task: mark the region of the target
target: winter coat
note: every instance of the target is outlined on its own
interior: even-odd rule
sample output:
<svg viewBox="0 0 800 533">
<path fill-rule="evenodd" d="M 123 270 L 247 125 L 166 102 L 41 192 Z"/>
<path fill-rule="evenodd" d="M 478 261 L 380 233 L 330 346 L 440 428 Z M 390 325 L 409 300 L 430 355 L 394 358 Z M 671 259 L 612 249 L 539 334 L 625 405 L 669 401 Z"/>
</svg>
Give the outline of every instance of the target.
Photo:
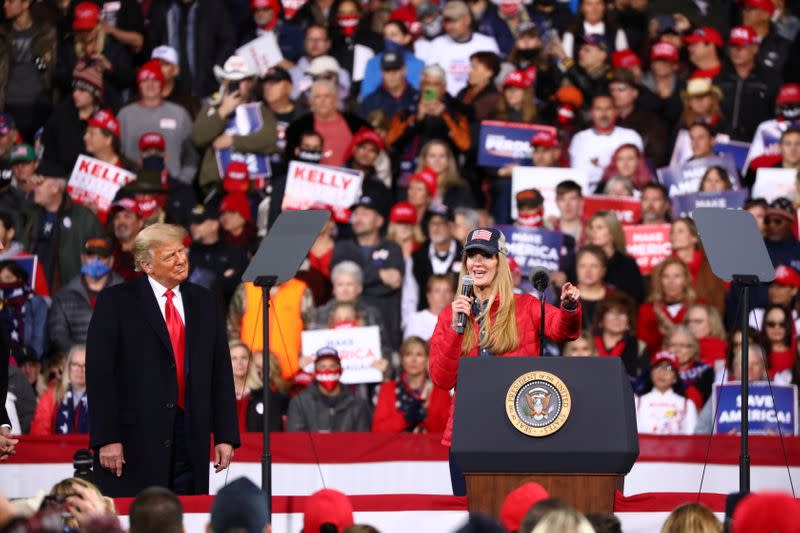
<svg viewBox="0 0 800 533">
<path fill-rule="evenodd" d="M 221 117 L 215 110 L 205 105 L 198 114 L 191 129 L 190 138 L 199 150 L 204 150 L 198 181 L 201 190 L 207 193 L 221 181 L 215 150 L 212 145 L 214 140 L 225 132 L 228 120 Z M 265 105 L 261 104 L 262 128 L 252 133 L 245 135 L 234 135 L 232 147 L 234 152 L 268 155 L 274 152 L 277 147 L 277 127 L 274 115 Z"/>
<path fill-rule="evenodd" d="M 346 387 L 342 387 L 340 397 L 335 407 L 330 407 L 320 391 L 318 385 L 314 383 L 292 399 L 289 405 L 286 431 L 334 432 L 370 431 L 372 415 L 370 407 L 366 400 L 353 395 Z"/>
<path fill-rule="evenodd" d="M 216 65 L 222 66 L 234 52 L 236 45 L 236 36 L 226 3 L 220 0 L 193 0 L 198 2 L 194 35 L 195 67 L 188 87 L 181 87 L 190 90 L 195 97 L 206 97 L 218 89 L 219 85 L 214 76 L 212 68 Z M 150 42 L 152 46 L 169 45 L 168 14 L 173 2 L 154 2 L 150 12 Z"/>
<path fill-rule="evenodd" d="M 81 120 L 71 97 L 63 99 L 54 109 L 44 126 L 41 141 L 43 152 L 42 158 L 58 162 L 61 167 L 68 171 L 72 170 L 80 154 L 84 152 L 85 145 L 83 139 L 87 126 L 87 121 Z"/>
<path fill-rule="evenodd" d="M 463 337 L 452 328 L 452 308 L 448 306 L 441 312 L 430 343 L 430 372 L 433 383 L 444 390 L 449 390 L 456 387 L 459 357 L 476 357 L 478 353 L 477 345 L 469 354 L 461 355 L 461 345 Z M 509 352 L 495 355 L 499 356 L 536 356 L 540 353 L 539 344 L 540 304 L 539 299 L 527 294 L 520 295 L 514 294 L 515 314 L 520 343 L 516 348 Z M 581 308 L 579 304 L 575 311 L 569 311 L 546 304 L 545 333 L 547 338 L 558 343 L 563 343 L 577 338 L 581 331 Z M 449 447 L 451 441 L 453 418 L 454 395 L 449 417 L 441 444 Z M 499 302 L 497 298 L 490 312 L 492 322 L 499 308 Z M 469 316 L 473 323 L 476 337 L 478 328 L 475 316 Z"/>
<path fill-rule="evenodd" d="M 42 65 L 38 70 L 39 80 L 44 90 L 49 92 L 52 87 L 57 55 L 57 38 L 56 28 L 47 22 L 34 20 L 33 26 L 34 32 L 31 43 L 31 53 L 35 61 Z M 10 27 L 3 24 L 0 28 L 0 80 L 8 80 L 11 68 L 12 54 L 12 44 Z M 0 86 L 0 110 L 5 107 L 7 84 L 3 82 Z"/>
<path fill-rule="evenodd" d="M 81 266 L 80 253 L 86 240 L 90 238 L 104 236 L 104 232 L 97 217 L 87 208 L 73 203 L 71 199 L 65 194 L 62 204 L 58 212 L 52 238 L 55 246 L 54 255 L 53 271 L 46 274 L 52 295 L 64 284 L 79 274 Z M 44 217 L 44 209 L 39 206 L 35 206 L 22 233 L 22 238 L 25 249 L 32 254 L 37 254 L 36 244 Z"/>
<path fill-rule="evenodd" d="M 48 319 L 48 328 L 53 349 L 57 352 L 66 353 L 76 344 L 85 344 L 88 330 L 94 309 L 90 301 L 87 289 L 83 281 L 83 275 L 78 275 L 72 279 L 54 295 Z M 107 282 L 106 287 L 114 286 L 124 281 L 118 274 L 112 273 Z"/>
<path fill-rule="evenodd" d="M 403 413 L 397 406 L 397 383 L 400 378 L 382 383 L 376 406 L 372 426 L 372 432 L 381 432 L 398 433 L 411 430 Z M 441 432 L 445 430 L 450 410 L 451 398 L 450 393 L 433 385 L 426 407 L 427 411 L 425 419 L 417 426 L 426 432 L 433 433 Z"/>
</svg>

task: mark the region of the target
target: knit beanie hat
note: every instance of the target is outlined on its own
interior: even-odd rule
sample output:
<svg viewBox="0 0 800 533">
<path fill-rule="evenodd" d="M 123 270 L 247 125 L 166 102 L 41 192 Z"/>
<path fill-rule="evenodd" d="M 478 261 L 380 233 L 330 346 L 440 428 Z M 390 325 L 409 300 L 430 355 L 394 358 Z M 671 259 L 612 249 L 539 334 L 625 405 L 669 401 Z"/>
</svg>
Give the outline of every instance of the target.
<svg viewBox="0 0 800 533">
<path fill-rule="evenodd" d="M 81 89 L 88 92 L 94 96 L 98 101 L 102 99 L 104 89 L 103 76 L 99 68 L 80 59 L 73 70 L 72 78 L 73 80 L 72 84 L 73 88 Z"/>
</svg>

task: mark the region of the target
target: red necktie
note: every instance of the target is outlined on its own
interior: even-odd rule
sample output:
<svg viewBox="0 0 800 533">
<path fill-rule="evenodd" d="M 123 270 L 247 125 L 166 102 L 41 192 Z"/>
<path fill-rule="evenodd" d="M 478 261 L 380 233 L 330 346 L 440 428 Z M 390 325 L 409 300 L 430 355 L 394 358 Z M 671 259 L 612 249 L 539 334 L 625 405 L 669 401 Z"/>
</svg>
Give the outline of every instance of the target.
<svg viewBox="0 0 800 533">
<path fill-rule="evenodd" d="M 165 314 L 166 323 L 175 358 L 178 388 L 178 394 L 177 405 L 183 409 L 185 404 L 184 400 L 185 392 L 184 361 L 185 339 L 185 329 L 184 324 L 172 300 L 174 293 L 172 290 L 167 290 L 164 295 L 166 297 Z"/>
</svg>

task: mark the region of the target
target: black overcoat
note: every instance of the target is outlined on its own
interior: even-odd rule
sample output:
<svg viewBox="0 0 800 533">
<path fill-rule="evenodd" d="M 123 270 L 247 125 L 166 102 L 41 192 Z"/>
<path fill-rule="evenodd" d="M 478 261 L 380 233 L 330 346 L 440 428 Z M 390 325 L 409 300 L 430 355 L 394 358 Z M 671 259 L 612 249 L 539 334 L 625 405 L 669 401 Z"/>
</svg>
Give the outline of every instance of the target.
<svg viewBox="0 0 800 533">
<path fill-rule="evenodd" d="M 105 495 L 113 497 L 135 496 L 140 490 L 153 485 L 169 487 L 174 425 L 177 409 L 177 383 L 174 360 L 167 327 L 146 275 L 135 280 L 106 289 L 98 296 L 87 339 L 87 392 L 90 396 L 90 446 L 95 450 L 94 481 Z M 231 364 L 225 328 L 225 315 L 212 292 L 191 283 L 182 283 L 179 290 L 184 306 L 186 329 L 185 365 L 187 438 L 194 470 L 195 493 L 208 494 L 209 477 L 210 437 L 213 432 L 215 443 L 228 443 L 238 448 L 239 438 Z M 120 479 L 100 466 L 98 450 L 102 445 L 122 442 L 125 464 Z"/>
</svg>

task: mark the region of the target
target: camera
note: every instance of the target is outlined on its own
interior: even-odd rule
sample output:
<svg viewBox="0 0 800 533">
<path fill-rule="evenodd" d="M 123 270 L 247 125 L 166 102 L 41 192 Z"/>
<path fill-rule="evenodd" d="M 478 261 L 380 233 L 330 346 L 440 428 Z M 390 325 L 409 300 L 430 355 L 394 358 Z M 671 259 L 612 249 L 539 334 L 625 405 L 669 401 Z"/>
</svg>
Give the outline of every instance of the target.
<svg viewBox="0 0 800 533">
<path fill-rule="evenodd" d="M 74 472 L 73 477 L 81 479 L 91 483 L 93 483 L 93 474 L 92 470 L 93 464 L 93 455 L 91 451 L 87 449 L 78 449 L 73 456 L 73 464 Z"/>
</svg>

